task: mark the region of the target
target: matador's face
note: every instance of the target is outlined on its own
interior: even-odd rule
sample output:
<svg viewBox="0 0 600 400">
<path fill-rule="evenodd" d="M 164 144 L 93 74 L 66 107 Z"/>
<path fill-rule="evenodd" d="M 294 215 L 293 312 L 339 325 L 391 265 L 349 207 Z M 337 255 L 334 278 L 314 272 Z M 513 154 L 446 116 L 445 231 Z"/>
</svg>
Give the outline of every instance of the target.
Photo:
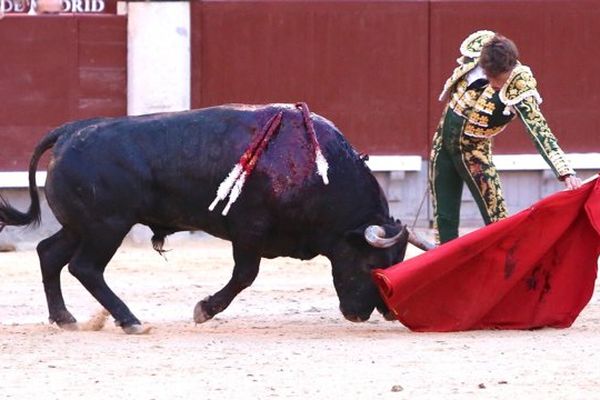
<svg viewBox="0 0 600 400">
<path fill-rule="evenodd" d="M 507 81 L 511 74 L 512 70 L 510 70 L 499 74 L 495 76 L 491 76 L 486 71 L 486 77 L 488 80 L 492 88 L 497 91 L 501 89 Z"/>
</svg>

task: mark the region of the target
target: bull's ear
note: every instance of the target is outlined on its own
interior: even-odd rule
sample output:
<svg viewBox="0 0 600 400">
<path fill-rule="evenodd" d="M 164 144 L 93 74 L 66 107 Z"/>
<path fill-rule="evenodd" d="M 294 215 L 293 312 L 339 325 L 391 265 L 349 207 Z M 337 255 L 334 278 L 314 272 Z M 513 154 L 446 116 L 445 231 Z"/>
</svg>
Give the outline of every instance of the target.
<svg viewBox="0 0 600 400">
<path fill-rule="evenodd" d="M 386 236 L 389 237 L 398 235 L 405 227 L 399 222 L 401 221 L 397 221 L 398 223 L 391 224 L 387 224 L 383 225 L 384 228 L 386 232 Z"/>
<path fill-rule="evenodd" d="M 367 225 L 365 225 L 358 228 L 348 231 L 345 232 L 344 236 L 345 238 L 351 245 L 356 246 L 365 245 L 367 244 L 364 237 L 364 230 L 366 229 Z"/>
</svg>

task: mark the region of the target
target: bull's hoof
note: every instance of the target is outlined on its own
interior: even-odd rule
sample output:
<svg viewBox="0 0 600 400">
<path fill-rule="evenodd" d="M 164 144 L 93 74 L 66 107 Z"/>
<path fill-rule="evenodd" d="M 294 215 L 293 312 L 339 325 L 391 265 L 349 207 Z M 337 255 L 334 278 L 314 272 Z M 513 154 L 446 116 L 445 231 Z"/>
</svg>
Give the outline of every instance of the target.
<svg viewBox="0 0 600 400">
<path fill-rule="evenodd" d="M 154 328 L 151 326 L 147 325 L 133 324 L 135 325 L 124 326 L 122 327 L 123 331 L 127 334 L 136 335 L 148 334 Z"/>
<path fill-rule="evenodd" d="M 340 311 L 346 320 L 357 323 L 362 322 L 369 320 L 372 311 L 360 313 L 356 311 L 352 311 L 345 309 L 340 305 Z"/>
<path fill-rule="evenodd" d="M 349 321 L 357 323 L 364 322 L 368 320 L 370 318 L 357 315 L 344 315 L 345 318 Z"/>
<path fill-rule="evenodd" d="M 206 310 L 204 305 L 208 302 L 209 296 L 204 299 L 203 300 L 198 302 L 195 307 L 194 310 L 193 316 L 195 323 L 199 324 L 207 321 L 211 319 L 212 317 Z"/>
<path fill-rule="evenodd" d="M 48 319 L 50 324 L 55 323 L 61 328 L 67 330 L 76 330 L 78 328 L 72 329 L 72 326 L 77 326 L 77 322 L 75 318 L 66 310 L 61 310 L 59 311 L 51 312 Z M 71 326 L 71 329 L 70 329 L 66 326 Z"/>
</svg>

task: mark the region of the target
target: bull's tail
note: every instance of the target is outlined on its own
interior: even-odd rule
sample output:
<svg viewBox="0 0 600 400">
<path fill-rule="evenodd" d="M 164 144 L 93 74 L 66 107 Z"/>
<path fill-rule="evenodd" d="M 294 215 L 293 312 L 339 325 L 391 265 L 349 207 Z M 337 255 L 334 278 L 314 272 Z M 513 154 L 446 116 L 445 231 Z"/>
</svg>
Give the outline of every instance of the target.
<svg viewBox="0 0 600 400">
<path fill-rule="evenodd" d="M 28 172 L 29 188 L 29 192 L 31 200 L 31 204 L 27 212 L 21 212 L 10 205 L 7 200 L 0 195 L 0 231 L 6 226 L 18 226 L 39 225 L 41 218 L 41 213 L 39 197 L 36 180 L 36 172 L 39 160 L 44 152 L 54 146 L 54 145 L 63 132 L 63 129 L 56 129 L 46 135 L 37 145 L 31 158 Z"/>
</svg>

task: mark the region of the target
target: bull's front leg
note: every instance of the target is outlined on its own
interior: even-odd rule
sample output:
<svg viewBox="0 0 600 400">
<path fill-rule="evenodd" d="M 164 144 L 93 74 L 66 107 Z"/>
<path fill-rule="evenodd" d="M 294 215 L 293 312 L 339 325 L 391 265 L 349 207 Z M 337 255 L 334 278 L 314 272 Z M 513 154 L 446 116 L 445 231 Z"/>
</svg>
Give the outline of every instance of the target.
<svg viewBox="0 0 600 400">
<path fill-rule="evenodd" d="M 235 264 L 231 278 L 227 284 L 219 291 L 213 295 L 207 297 L 196 304 L 194 311 L 194 321 L 197 323 L 202 323 L 210 319 L 227 308 L 234 298 L 244 289 L 250 286 L 258 274 L 261 257 L 257 254 L 255 250 L 249 250 L 233 243 L 233 253 Z"/>
</svg>

